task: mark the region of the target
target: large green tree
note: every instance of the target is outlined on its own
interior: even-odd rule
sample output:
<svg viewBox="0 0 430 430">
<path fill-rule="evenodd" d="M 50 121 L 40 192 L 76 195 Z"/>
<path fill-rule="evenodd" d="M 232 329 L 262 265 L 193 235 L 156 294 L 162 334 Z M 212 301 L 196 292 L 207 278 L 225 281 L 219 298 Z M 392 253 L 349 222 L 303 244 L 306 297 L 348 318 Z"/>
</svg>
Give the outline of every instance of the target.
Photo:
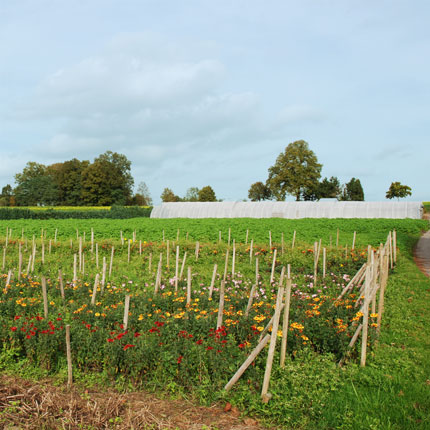
<svg viewBox="0 0 430 430">
<path fill-rule="evenodd" d="M 56 205 L 58 202 L 58 188 L 53 176 L 45 165 L 30 161 L 27 163 L 22 172 L 15 175 L 15 180 L 16 186 L 14 190 L 17 206 L 23 206 L 50 205 Z"/>
<path fill-rule="evenodd" d="M 412 192 L 410 187 L 406 185 L 403 185 L 399 182 L 392 182 L 389 189 L 386 193 L 386 198 L 388 199 L 397 198 L 397 199 L 406 197 L 412 195 Z"/>
<path fill-rule="evenodd" d="M 248 192 L 248 198 L 252 201 L 258 201 L 267 200 L 271 198 L 271 193 L 270 189 L 267 185 L 260 181 L 259 182 L 253 183 L 249 189 Z"/>
<path fill-rule="evenodd" d="M 180 199 L 171 189 L 166 187 L 163 191 L 160 197 L 161 197 L 162 202 L 176 202 L 180 201 Z"/>
<path fill-rule="evenodd" d="M 360 180 L 355 178 L 352 178 L 349 182 L 345 184 L 341 198 L 341 200 L 346 201 L 364 201 L 364 193 Z"/>
<path fill-rule="evenodd" d="M 269 168 L 269 174 L 267 184 L 270 189 L 273 196 L 279 201 L 285 200 L 287 194 L 295 196 L 296 200 L 300 200 L 308 191 L 316 189 L 320 178 L 322 165 L 320 164 L 314 152 L 310 150 L 307 142 L 300 140 L 289 144 L 282 153 L 278 156 L 274 165 Z"/>
<path fill-rule="evenodd" d="M 342 191 L 340 182 L 337 177 L 333 176 L 329 178 L 331 179 L 325 178 L 320 182 L 318 186 L 317 195 L 318 199 L 323 198 L 339 198 Z"/>
<path fill-rule="evenodd" d="M 211 186 L 208 185 L 199 190 L 198 195 L 198 201 L 201 202 L 215 202 L 217 201 L 215 193 Z"/>
<path fill-rule="evenodd" d="M 83 161 L 73 158 L 74 159 L 48 166 L 48 169 L 51 173 L 55 181 L 58 188 L 58 204 L 66 206 L 78 206 L 82 204 L 82 175 L 85 170 L 90 164 L 87 160 Z"/>
<path fill-rule="evenodd" d="M 134 181 L 130 173 L 131 163 L 125 155 L 119 154 L 111 151 L 107 151 L 95 159 L 82 173 L 82 199 L 85 204 L 99 206 L 122 205 L 126 204 L 131 198 L 132 194 L 132 189 Z"/>
</svg>

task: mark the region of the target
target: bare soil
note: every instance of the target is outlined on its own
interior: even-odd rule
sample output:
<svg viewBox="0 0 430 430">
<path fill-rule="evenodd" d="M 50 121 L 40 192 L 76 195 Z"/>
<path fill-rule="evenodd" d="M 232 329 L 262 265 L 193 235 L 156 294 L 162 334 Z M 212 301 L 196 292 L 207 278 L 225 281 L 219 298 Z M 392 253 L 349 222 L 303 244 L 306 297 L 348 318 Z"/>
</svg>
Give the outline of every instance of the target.
<svg viewBox="0 0 430 430">
<path fill-rule="evenodd" d="M 68 390 L 66 386 L 56 386 L 49 380 L 34 382 L 11 376 L 0 375 L 0 429 L 12 430 L 25 429 L 37 430 L 46 429 L 111 429 L 168 430 L 172 429 L 241 430 L 259 430 L 263 428 L 255 419 L 241 416 L 240 412 L 229 404 L 210 407 L 202 407 L 183 400 L 160 399 L 153 395 L 143 392 L 119 393 L 112 390 L 82 389 L 75 386 Z"/>
</svg>

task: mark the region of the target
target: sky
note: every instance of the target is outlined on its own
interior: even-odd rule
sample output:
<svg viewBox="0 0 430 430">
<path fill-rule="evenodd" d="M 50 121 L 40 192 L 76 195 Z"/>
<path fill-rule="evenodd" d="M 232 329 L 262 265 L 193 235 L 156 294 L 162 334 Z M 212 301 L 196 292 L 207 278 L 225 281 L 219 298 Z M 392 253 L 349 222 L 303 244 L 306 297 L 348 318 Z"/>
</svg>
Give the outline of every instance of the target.
<svg viewBox="0 0 430 430">
<path fill-rule="evenodd" d="M 337 176 L 342 184 L 353 178 L 361 179 L 366 201 L 382 201 L 391 183 L 397 181 L 412 188 L 411 201 L 430 201 L 428 170 L 430 154 L 430 2 L 426 0 L 127 0 L 0 0 L 0 187 L 14 183 L 14 177 L 30 160 L 47 165 L 76 158 L 90 161 L 108 150 L 124 154 L 131 162 L 136 187 L 142 180 L 146 183 L 155 204 L 159 204 L 162 190 L 169 186 L 178 196 L 184 196 L 188 188 L 210 185 L 220 200 L 237 201 L 247 199 L 250 184 L 267 179 L 269 169 L 291 141 L 305 140 L 322 165 L 322 177 Z"/>
</svg>

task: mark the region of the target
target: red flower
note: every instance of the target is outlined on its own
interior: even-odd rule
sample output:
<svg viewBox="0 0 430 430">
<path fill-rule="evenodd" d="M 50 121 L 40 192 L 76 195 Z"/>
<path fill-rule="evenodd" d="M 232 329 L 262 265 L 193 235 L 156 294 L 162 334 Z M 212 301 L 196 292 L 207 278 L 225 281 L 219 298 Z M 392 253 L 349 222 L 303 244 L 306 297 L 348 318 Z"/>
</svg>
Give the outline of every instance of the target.
<svg viewBox="0 0 430 430">
<path fill-rule="evenodd" d="M 135 336 L 136 338 L 142 335 L 138 332 L 135 332 L 134 334 L 134 338 Z"/>
<path fill-rule="evenodd" d="M 204 342 L 202 341 L 204 340 L 200 339 L 196 341 L 196 344 L 200 345 Z"/>
<path fill-rule="evenodd" d="M 126 344 L 123 348 L 124 351 L 128 349 L 129 348 L 136 346 L 132 344 Z"/>
<path fill-rule="evenodd" d="M 205 349 L 208 350 L 210 350 L 215 349 L 211 346 L 209 346 Z"/>
<path fill-rule="evenodd" d="M 180 364 L 183 358 L 183 357 L 184 356 L 180 355 L 177 360 L 177 364 Z"/>
<path fill-rule="evenodd" d="M 111 343 L 115 341 L 113 340 L 115 339 L 109 338 L 108 337 L 107 342 Z"/>
<path fill-rule="evenodd" d="M 18 315 L 14 317 L 14 320 L 17 320 L 21 318 L 21 315 Z"/>
<path fill-rule="evenodd" d="M 159 326 L 157 327 L 161 327 L 166 323 L 163 322 L 155 321 L 155 325 Z"/>
<path fill-rule="evenodd" d="M 14 325 L 12 328 L 11 326 L 11 331 L 15 332 L 17 329 L 16 325 L 15 327 Z"/>
<path fill-rule="evenodd" d="M 32 338 L 30 337 L 32 336 L 27 334 L 26 337 L 28 339 Z"/>
</svg>

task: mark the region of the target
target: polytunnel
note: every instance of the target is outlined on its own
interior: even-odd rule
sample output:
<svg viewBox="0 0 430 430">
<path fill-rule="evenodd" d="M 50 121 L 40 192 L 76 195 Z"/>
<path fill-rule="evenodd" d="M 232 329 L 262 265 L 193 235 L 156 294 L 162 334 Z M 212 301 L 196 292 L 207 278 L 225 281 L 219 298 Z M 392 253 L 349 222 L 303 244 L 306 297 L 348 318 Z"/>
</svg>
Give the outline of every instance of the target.
<svg viewBox="0 0 430 430">
<path fill-rule="evenodd" d="M 168 202 L 154 207 L 151 213 L 151 218 L 275 218 L 273 217 L 290 219 L 309 218 L 401 218 L 422 219 L 423 207 L 422 202 L 405 202 L 393 201 L 373 202 L 351 201 L 314 201 L 284 202 L 264 201 L 262 202 Z"/>
</svg>

